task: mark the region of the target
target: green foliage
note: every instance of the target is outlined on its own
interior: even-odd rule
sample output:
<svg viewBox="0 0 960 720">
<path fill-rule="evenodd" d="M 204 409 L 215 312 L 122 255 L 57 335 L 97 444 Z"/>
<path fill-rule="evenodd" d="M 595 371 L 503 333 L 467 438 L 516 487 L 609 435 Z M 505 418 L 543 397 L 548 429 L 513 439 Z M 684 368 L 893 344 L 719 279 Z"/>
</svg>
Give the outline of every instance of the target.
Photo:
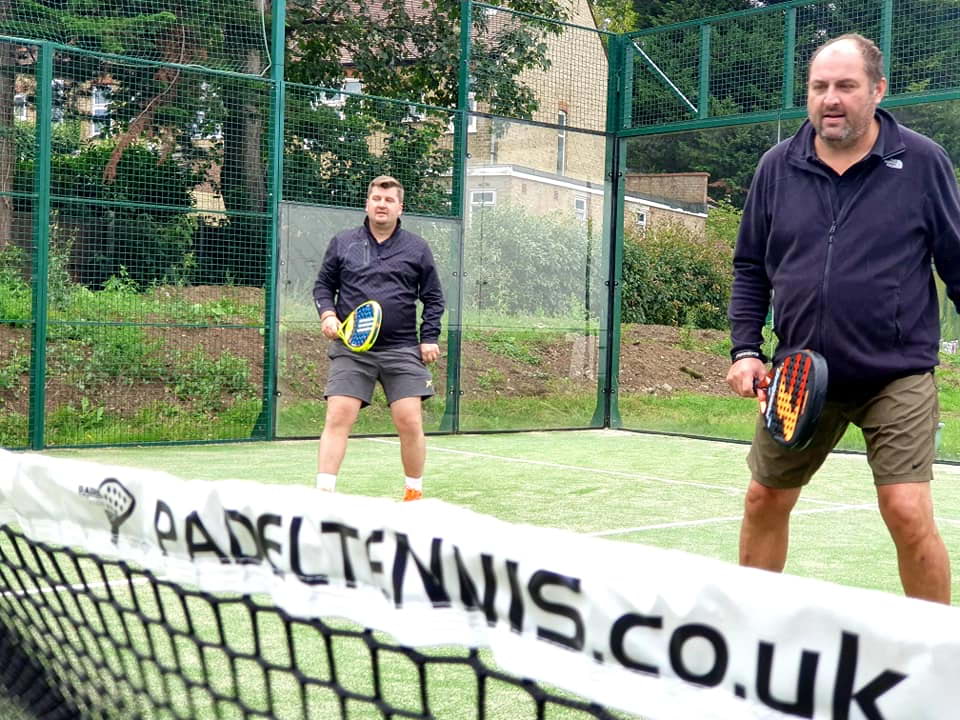
<svg viewBox="0 0 960 720">
<path fill-rule="evenodd" d="M 465 236 L 465 264 L 467 271 L 464 291 L 469 306 L 483 312 L 553 316 L 573 315 L 576 308 L 582 318 L 586 301 L 587 269 L 594 275 L 599 259 L 599 240 L 590 241 L 588 227 L 573 220 L 553 215 L 534 216 L 527 213 L 522 207 L 505 203 L 474 210 Z M 593 266 L 588 266 L 588 253 L 596 253 L 590 260 Z"/>
<path fill-rule="evenodd" d="M 28 419 L 24 414 L 11 411 L 0 404 L 0 447 L 7 448 L 19 448 L 26 447 L 28 443 Z M 0 717 L 8 717 L 3 713 Z"/>
<path fill-rule="evenodd" d="M 412 13 L 406 0 L 386 0 L 376 3 L 292 3 L 287 8 L 288 34 L 297 40 L 288 44 L 287 79 L 337 89 L 343 78 L 343 56 L 350 57 L 367 94 L 422 102 L 441 107 L 456 107 L 458 81 L 460 0 L 435 0 L 421 5 Z M 562 27 L 532 19 L 506 24 L 477 9 L 473 16 L 473 33 L 471 49 L 472 87 L 478 102 L 489 104 L 490 112 L 508 116 L 528 117 L 538 105 L 532 89 L 516 81 L 523 72 L 547 66 L 546 45 L 542 40 L 544 34 L 557 34 Z M 564 21 L 569 16 L 566 3 L 555 0 L 511 0 L 509 9 Z M 490 31 L 496 21 L 496 32 Z"/>
<path fill-rule="evenodd" d="M 20 387 L 22 376 L 30 370 L 30 353 L 25 340 L 18 340 L 15 345 L 8 361 L 4 364 L 0 364 L 0 391 L 14 390 Z"/>
<path fill-rule="evenodd" d="M 26 253 L 17 246 L 10 244 L 0 248 L 0 322 L 9 323 L 23 323 L 29 321 L 32 311 L 31 307 L 32 295 L 30 286 L 25 278 L 24 272 L 27 266 Z"/>
<path fill-rule="evenodd" d="M 492 353 L 531 365 L 537 365 L 540 361 L 539 355 L 531 344 L 514 334 L 507 332 L 486 333 L 482 339 L 484 346 Z"/>
<path fill-rule="evenodd" d="M 345 102 L 342 119 L 334 109 L 317 101 L 319 93 L 293 89 L 289 95 L 285 141 L 284 200 L 361 208 L 365 202 L 369 180 L 384 173 L 396 177 L 405 187 L 405 209 L 410 212 L 443 215 L 451 214 L 448 191 L 441 179 L 453 163 L 452 150 L 440 146 L 450 119 L 450 113 L 431 112 L 420 122 L 406 122 L 409 109 L 407 104 L 352 97 Z M 349 162 L 333 162 L 334 157 L 349 158 Z"/>
<path fill-rule="evenodd" d="M 63 376 L 69 384 L 83 391 L 99 388 L 109 383 L 131 384 L 137 381 L 148 381 L 157 377 L 163 369 L 160 357 L 161 341 L 149 339 L 142 328 L 127 326 L 110 326 L 59 324 L 50 324 L 48 335 L 51 344 L 48 354 L 48 364 L 53 372 Z"/>
<path fill-rule="evenodd" d="M 174 362 L 177 372 L 173 387 L 175 395 L 180 399 L 189 402 L 199 411 L 216 412 L 224 410 L 229 404 L 227 399 L 240 400 L 252 398 L 252 390 L 249 379 L 250 371 L 246 360 L 227 352 L 212 360 L 200 349 L 184 353 L 175 353 Z"/>
<path fill-rule="evenodd" d="M 59 433 L 67 430 L 74 433 L 93 431 L 103 426 L 105 419 L 105 410 L 103 406 L 96 404 L 85 396 L 81 396 L 79 406 L 72 404 L 68 404 L 59 407 L 48 415 L 46 422 L 50 433 Z"/>
<path fill-rule="evenodd" d="M 674 224 L 658 227 L 640 235 L 628 233 L 624 245 L 622 308 L 623 322 L 628 322 L 723 329 L 727 326 L 726 311 L 730 295 L 732 251 L 729 245 L 700 237 L 683 226 Z"/>
<path fill-rule="evenodd" d="M 742 216 L 742 212 L 726 199 L 720 199 L 711 205 L 708 210 L 708 215 L 706 223 L 706 236 L 708 241 L 730 247 L 735 247 L 737 237 Z"/>
</svg>

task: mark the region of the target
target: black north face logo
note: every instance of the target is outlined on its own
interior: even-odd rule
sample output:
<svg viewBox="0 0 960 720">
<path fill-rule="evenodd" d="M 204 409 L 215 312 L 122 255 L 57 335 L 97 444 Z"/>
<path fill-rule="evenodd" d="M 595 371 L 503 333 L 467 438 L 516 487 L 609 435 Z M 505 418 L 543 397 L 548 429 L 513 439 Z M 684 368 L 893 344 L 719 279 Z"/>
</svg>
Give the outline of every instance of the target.
<svg viewBox="0 0 960 720">
<path fill-rule="evenodd" d="M 111 541 L 117 545 L 119 528 L 132 514 L 136 505 L 135 497 L 120 481 L 114 478 L 107 478 L 99 485 L 98 492 L 111 527 Z"/>
</svg>

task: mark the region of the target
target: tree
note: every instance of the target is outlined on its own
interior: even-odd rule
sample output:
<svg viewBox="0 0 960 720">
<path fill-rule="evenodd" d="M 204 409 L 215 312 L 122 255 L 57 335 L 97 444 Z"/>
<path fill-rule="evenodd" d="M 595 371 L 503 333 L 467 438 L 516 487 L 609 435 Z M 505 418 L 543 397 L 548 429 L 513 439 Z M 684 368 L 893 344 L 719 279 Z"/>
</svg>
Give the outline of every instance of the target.
<svg viewBox="0 0 960 720">
<path fill-rule="evenodd" d="M 292 0 L 288 5 L 288 42 L 287 77 L 291 81 L 338 89 L 348 71 L 362 80 L 365 94 L 421 102 L 446 108 L 456 108 L 458 88 L 460 0 L 381 0 L 341 0 L 319 3 L 309 0 Z M 548 66 L 545 45 L 539 40 L 542 33 L 560 33 L 562 27 L 532 19 L 520 20 L 508 13 L 493 15 L 475 8 L 471 49 L 472 88 L 478 102 L 486 103 L 491 113 L 515 117 L 528 117 L 537 105 L 533 91 L 516 80 L 524 71 Z M 503 4 L 513 10 L 558 20 L 568 19 L 567 3 L 562 0 L 515 0 Z"/>
</svg>

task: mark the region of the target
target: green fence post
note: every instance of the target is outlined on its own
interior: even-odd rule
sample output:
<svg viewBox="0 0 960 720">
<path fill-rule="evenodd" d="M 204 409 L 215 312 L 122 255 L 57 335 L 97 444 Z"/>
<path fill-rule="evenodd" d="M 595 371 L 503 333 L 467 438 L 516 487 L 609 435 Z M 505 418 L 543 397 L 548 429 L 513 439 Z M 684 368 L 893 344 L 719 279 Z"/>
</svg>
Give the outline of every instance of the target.
<svg viewBox="0 0 960 720">
<path fill-rule="evenodd" d="M 609 231 L 605 233 L 601 263 L 607 272 L 606 288 L 606 301 L 601 305 L 597 389 L 597 401 L 591 425 L 599 427 L 620 427 L 622 423 L 618 402 L 618 390 L 621 306 L 620 282 L 622 271 L 624 194 L 625 142 L 617 136 L 630 113 L 623 110 L 630 107 L 624 97 L 632 97 L 632 86 L 625 85 L 624 65 L 629 56 L 625 51 L 624 36 L 610 36 L 606 128 L 604 213 Z"/>
<path fill-rule="evenodd" d="M 884 75 L 888 80 L 888 89 L 891 66 L 891 52 L 893 28 L 893 0 L 884 0 L 881 11 L 881 20 L 879 44 L 879 48 L 883 55 L 883 69 Z"/>
<path fill-rule="evenodd" d="M 463 210 L 467 174 L 470 70 L 470 38 L 472 22 L 472 0 L 462 0 L 460 23 L 460 59 L 458 73 L 458 91 L 457 108 L 454 120 L 454 163 L 451 194 L 451 208 L 461 220 L 458 242 L 451 243 L 450 258 L 453 280 L 447 292 L 447 357 L 445 410 L 440 425 L 440 430 L 456 433 L 460 428 L 461 367 L 462 339 L 462 296 L 464 268 L 463 260 L 465 223 Z"/>
<path fill-rule="evenodd" d="M 704 23 L 700 28 L 699 78 L 698 89 L 698 119 L 705 119 L 710 117 L 710 77 L 711 37 L 711 24 Z"/>
<path fill-rule="evenodd" d="M 271 62 L 272 99 L 271 112 L 272 131 L 270 143 L 268 204 L 269 220 L 269 262 L 265 292 L 263 401 L 261 411 L 252 433 L 254 437 L 271 440 L 276 438 L 277 412 L 278 337 L 279 333 L 278 300 L 279 210 L 282 199 L 284 140 L 285 87 L 284 83 L 285 37 L 285 2 L 273 2 L 272 7 L 272 31 Z"/>
<path fill-rule="evenodd" d="M 50 200 L 53 68 L 54 47 L 48 43 L 40 43 L 36 79 L 36 164 L 34 174 L 34 193 L 36 198 L 33 221 L 33 234 L 35 245 L 32 270 L 32 313 L 33 323 L 30 377 L 30 395 L 28 427 L 30 449 L 37 450 L 44 448 L 45 419 L 46 340 L 48 313 L 48 288 L 50 221 Z"/>
<path fill-rule="evenodd" d="M 794 108 L 795 57 L 796 45 L 796 28 L 797 8 L 792 6 L 786 9 L 784 21 L 784 50 L 783 71 L 782 108 Z"/>
</svg>

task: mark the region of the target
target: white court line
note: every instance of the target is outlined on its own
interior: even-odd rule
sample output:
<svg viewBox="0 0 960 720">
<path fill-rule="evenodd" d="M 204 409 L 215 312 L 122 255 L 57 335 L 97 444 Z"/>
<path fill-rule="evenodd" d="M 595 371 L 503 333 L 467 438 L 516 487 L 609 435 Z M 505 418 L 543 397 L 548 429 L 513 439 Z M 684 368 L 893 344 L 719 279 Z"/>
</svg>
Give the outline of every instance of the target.
<svg viewBox="0 0 960 720">
<path fill-rule="evenodd" d="M 744 488 L 733 488 L 726 486 L 672 479 L 638 473 L 601 469 L 543 461 L 518 458 L 431 446 L 429 450 L 483 459 L 488 459 L 511 463 L 525 464 L 579 472 L 613 476 L 622 478 L 644 480 L 670 485 L 693 487 L 724 492 L 729 494 L 740 495 L 744 493 Z M 801 497 L 800 501 L 842 509 L 853 507 L 847 504 Z M 365 438 L 366 441 L 394 445 L 399 445 L 399 441 L 383 438 Z"/>
<path fill-rule="evenodd" d="M 543 461 L 512 457 L 432 446 L 429 450 L 484 459 L 489 459 L 511 463 L 526 464 L 552 468 L 612 476 L 631 479 L 645 480 L 664 484 L 694 487 L 724 492 L 729 494 L 740 495 L 744 494 L 744 489 L 733 488 L 705 483 L 678 480 L 643 474 L 593 468 Z M 876 508 L 876 504 L 854 505 L 805 497 L 801 495 L 798 502 L 825 506 L 833 511 L 858 510 L 865 507 Z M 366 441 L 399 446 L 399 441 L 385 438 L 365 438 Z M 951 525 L 960 526 L 960 519 L 936 516 L 935 520 Z M 804 514 L 817 511 L 794 511 L 793 514 Z M 691 521 L 705 524 L 710 521 Z M 630 530 L 619 530 L 614 532 L 630 532 Z M 725 522 L 722 518 L 717 522 Z"/>
<path fill-rule="evenodd" d="M 0 593 L 0 598 L 5 597 L 27 597 L 33 595 L 40 595 L 58 592 L 69 591 L 72 593 L 84 591 L 86 589 L 92 589 L 108 587 L 113 587 L 119 585 L 132 584 L 137 585 L 149 582 L 149 578 L 145 577 L 129 579 L 124 579 L 115 581 L 68 585 L 60 584 L 49 587 L 49 588 L 20 591 L 13 590 Z"/>
<path fill-rule="evenodd" d="M 600 537 L 617 535 L 661 529 L 701 526 L 731 522 L 742 522 L 742 515 L 735 516 L 717 517 L 696 520 L 669 522 L 629 528 L 582 533 L 587 536 Z M 794 511 L 791 516 L 838 512 L 845 512 L 851 510 L 876 509 L 874 504 L 865 504 L 861 505 L 840 505 L 836 507 L 811 509 Z"/>
</svg>

